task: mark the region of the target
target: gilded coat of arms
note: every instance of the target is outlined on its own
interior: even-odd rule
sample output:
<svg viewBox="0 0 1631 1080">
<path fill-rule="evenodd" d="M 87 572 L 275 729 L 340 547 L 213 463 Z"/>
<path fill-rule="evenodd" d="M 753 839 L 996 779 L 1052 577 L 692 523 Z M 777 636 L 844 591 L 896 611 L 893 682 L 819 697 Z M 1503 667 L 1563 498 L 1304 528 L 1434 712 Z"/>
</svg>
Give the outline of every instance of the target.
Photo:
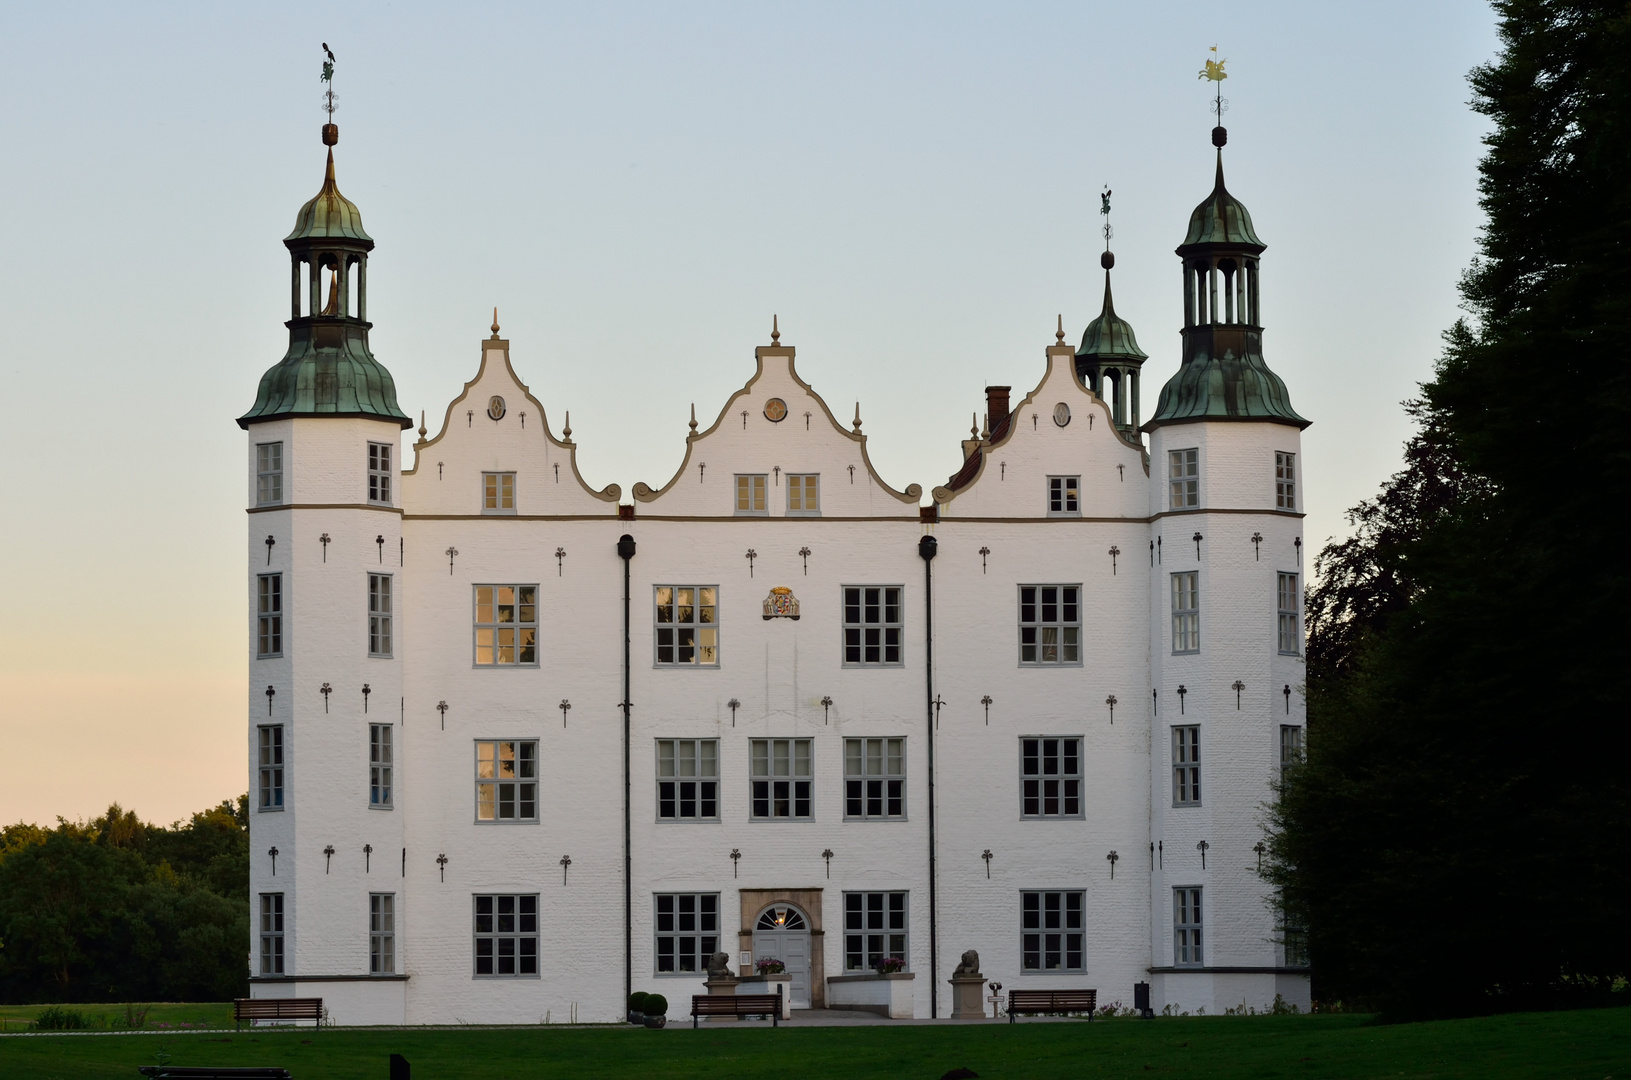
<svg viewBox="0 0 1631 1080">
<path fill-rule="evenodd" d="M 773 588 L 763 602 L 763 619 L 768 620 L 773 618 L 784 617 L 796 620 L 800 619 L 799 602 L 788 587 L 779 586 Z"/>
</svg>

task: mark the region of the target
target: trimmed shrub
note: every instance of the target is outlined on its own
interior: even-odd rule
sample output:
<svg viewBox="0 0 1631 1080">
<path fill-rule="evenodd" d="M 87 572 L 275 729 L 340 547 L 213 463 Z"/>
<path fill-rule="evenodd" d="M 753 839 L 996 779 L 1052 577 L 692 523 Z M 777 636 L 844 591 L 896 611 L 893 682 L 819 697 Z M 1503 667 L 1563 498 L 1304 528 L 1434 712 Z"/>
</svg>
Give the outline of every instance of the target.
<svg viewBox="0 0 1631 1080">
<path fill-rule="evenodd" d="M 648 994 L 642 1011 L 649 1016 L 665 1016 L 668 1004 L 666 997 L 660 994 Z"/>
</svg>

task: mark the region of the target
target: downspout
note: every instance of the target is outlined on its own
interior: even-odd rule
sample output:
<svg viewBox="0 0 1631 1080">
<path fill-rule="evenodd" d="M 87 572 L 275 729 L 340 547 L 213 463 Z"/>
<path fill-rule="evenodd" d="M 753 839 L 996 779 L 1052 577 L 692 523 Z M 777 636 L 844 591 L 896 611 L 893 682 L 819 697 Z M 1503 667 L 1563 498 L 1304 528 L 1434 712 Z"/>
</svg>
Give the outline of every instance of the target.
<svg viewBox="0 0 1631 1080">
<path fill-rule="evenodd" d="M 625 534 L 618 540 L 617 553 L 624 563 L 623 586 L 623 695 L 621 705 L 623 713 L 623 846 L 624 868 L 624 956 L 625 981 L 624 998 L 625 1006 L 632 993 L 632 868 L 631 841 L 631 752 L 630 713 L 631 709 L 630 596 L 631 561 L 636 552 L 636 544 L 631 535 Z"/>
<path fill-rule="evenodd" d="M 925 653 L 928 766 L 928 846 L 929 866 L 928 889 L 929 902 L 931 1018 L 938 1017 L 938 945 L 937 922 L 935 792 L 935 696 L 932 645 L 933 639 L 932 606 L 932 561 L 937 553 L 937 539 L 931 535 L 924 535 L 919 541 L 918 552 L 925 564 Z"/>
</svg>

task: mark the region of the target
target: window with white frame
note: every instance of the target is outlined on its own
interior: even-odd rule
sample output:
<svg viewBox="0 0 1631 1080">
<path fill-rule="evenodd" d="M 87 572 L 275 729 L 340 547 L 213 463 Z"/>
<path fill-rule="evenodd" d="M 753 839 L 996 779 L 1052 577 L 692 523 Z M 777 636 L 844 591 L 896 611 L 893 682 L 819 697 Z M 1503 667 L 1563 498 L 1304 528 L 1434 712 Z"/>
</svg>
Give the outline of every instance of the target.
<svg viewBox="0 0 1631 1080">
<path fill-rule="evenodd" d="M 282 725 L 260 725 L 258 729 L 258 811 L 278 811 L 284 808 L 284 746 Z"/>
<path fill-rule="evenodd" d="M 1280 931 L 1284 958 L 1284 966 L 1289 967 L 1310 967 L 1307 929 L 1296 922 L 1289 920 L 1286 913 L 1282 912 Z"/>
<path fill-rule="evenodd" d="M 1172 629 L 1172 650 L 1174 654 L 1199 652 L 1198 571 L 1171 573 Z"/>
<path fill-rule="evenodd" d="M 1197 724 L 1172 727 L 1172 762 L 1173 806 L 1199 805 L 1201 801 L 1200 729 Z"/>
<path fill-rule="evenodd" d="M 1075 516 L 1080 514 L 1080 476 L 1049 476 L 1048 481 L 1048 511 L 1051 516 Z"/>
<path fill-rule="evenodd" d="M 659 821 L 718 821 L 718 739 L 657 739 L 657 804 Z"/>
<path fill-rule="evenodd" d="M 539 662 L 538 647 L 537 585 L 474 585 L 474 653 L 476 666 L 512 666 L 535 665 Z"/>
<path fill-rule="evenodd" d="M 787 485 L 787 513 L 791 516 L 811 516 L 820 514 L 819 474 L 787 474 L 785 478 Z"/>
<path fill-rule="evenodd" d="M 391 448 L 390 444 L 369 442 L 368 447 L 368 502 L 390 505 L 392 499 Z"/>
<path fill-rule="evenodd" d="M 479 977 L 535 977 L 539 974 L 538 957 L 538 894 L 479 894 L 473 896 L 474 918 L 474 974 Z"/>
<path fill-rule="evenodd" d="M 376 975 L 395 974 L 395 942 L 394 893 L 371 893 L 370 898 L 370 973 Z"/>
<path fill-rule="evenodd" d="M 1276 509 L 1292 511 L 1296 509 L 1295 478 L 1295 455 L 1290 453 L 1275 452 L 1275 483 Z"/>
<path fill-rule="evenodd" d="M 1084 893 L 1079 891 L 1023 891 L 1022 896 L 1022 970 L 1027 973 L 1085 970 L 1085 947 Z"/>
<path fill-rule="evenodd" d="M 904 793 L 906 765 L 904 750 L 905 738 L 849 738 L 844 740 L 845 764 L 845 817 L 849 819 L 900 819 L 906 816 Z"/>
<path fill-rule="evenodd" d="M 1178 887 L 1173 889 L 1174 911 L 1174 966 L 1202 966 L 1204 962 L 1202 935 L 1202 889 L 1198 887 Z"/>
<path fill-rule="evenodd" d="M 1300 655 L 1300 598 L 1297 574 L 1280 572 L 1277 576 L 1277 632 L 1279 653 L 1285 655 Z"/>
<path fill-rule="evenodd" d="M 844 650 L 843 663 L 847 666 L 879 666 L 900 665 L 903 659 L 902 648 L 903 619 L 902 614 L 902 588 L 898 586 L 845 586 L 843 590 Z"/>
<path fill-rule="evenodd" d="M 515 472 L 483 472 L 483 505 L 482 509 L 484 514 L 513 514 L 515 510 Z"/>
<path fill-rule="evenodd" d="M 1077 664 L 1081 662 L 1080 647 L 1080 585 L 1020 585 L 1019 590 L 1019 605 L 1020 663 L 1025 664 Z"/>
<path fill-rule="evenodd" d="M 1282 779 L 1293 768 L 1304 760 L 1304 728 L 1299 725 L 1280 725 L 1280 768 Z"/>
<path fill-rule="evenodd" d="M 476 817 L 478 822 L 521 822 L 537 820 L 537 740 L 483 740 L 476 742 Z"/>
<path fill-rule="evenodd" d="M 1083 815 L 1081 802 L 1082 764 L 1079 738 L 1041 737 L 1021 738 L 1022 794 L 1022 818 L 1079 817 Z"/>
<path fill-rule="evenodd" d="M 370 573 L 368 577 L 369 609 L 369 655 L 373 657 L 390 657 L 392 653 L 392 575 Z"/>
<path fill-rule="evenodd" d="M 370 724 L 369 729 L 370 791 L 369 806 L 388 810 L 393 804 L 393 727 L 388 724 Z"/>
<path fill-rule="evenodd" d="M 735 478 L 736 484 L 736 515 L 767 515 L 766 491 L 768 477 L 764 474 L 737 474 Z"/>
<path fill-rule="evenodd" d="M 284 893 L 261 893 L 259 916 L 260 975 L 284 975 Z"/>
<path fill-rule="evenodd" d="M 715 893 L 660 893 L 654 895 L 656 970 L 658 974 L 673 974 L 706 972 L 711 956 L 719 947 L 719 895 Z"/>
<path fill-rule="evenodd" d="M 655 640 L 656 664 L 664 666 L 677 665 L 713 666 L 719 665 L 718 588 L 711 586 L 680 586 L 663 585 L 655 587 Z"/>
<path fill-rule="evenodd" d="M 271 442 L 256 444 L 256 466 L 257 472 L 256 499 L 257 505 L 280 504 L 283 500 L 283 442 Z"/>
<path fill-rule="evenodd" d="M 257 657 L 264 658 L 281 656 L 283 652 L 283 622 L 282 573 L 257 575 Z"/>
<path fill-rule="evenodd" d="M 882 969 L 887 961 L 900 961 L 897 970 L 908 970 L 908 894 L 904 891 L 889 892 L 844 892 L 845 972 L 859 972 Z"/>
<path fill-rule="evenodd" d="M 812 739 L 752 739 L 750 745 L 751 816 L 753 820 L 808 820 L 813 817 L 812 798 Z"/>
<path fill-rule="evenodd" d="M 1198 448 L 1168 451 L 1169 489 L 1169 501 L 1171 509 L 1180 509 L 1198 507 Z"/>
</svg>

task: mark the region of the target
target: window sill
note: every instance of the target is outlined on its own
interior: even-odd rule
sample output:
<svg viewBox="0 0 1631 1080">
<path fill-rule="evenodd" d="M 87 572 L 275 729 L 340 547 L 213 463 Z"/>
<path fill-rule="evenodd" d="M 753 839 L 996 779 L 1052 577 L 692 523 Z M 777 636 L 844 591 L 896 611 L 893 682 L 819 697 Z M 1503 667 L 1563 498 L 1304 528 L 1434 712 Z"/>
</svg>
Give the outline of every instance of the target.
<svg viewBox="0 0 1631 1080">
<path fill-rule="evenodd" d="M 1020 972 L 1022 977 L 1037 976 L 1087 975 L 1086 967 L 1074 969 L 1061 968 L 1053 969 L 1024 969 Z"/>
<path fill-rule="evenodd" d="M 282 812 L 285 808 L 282 806 L 277 806 L 273 807 L 260 807 L 255 811 L 258 813 L 265 813 Z"/>
<path fill-rule="evenodd" d="M 827 977 L 826 982 L 831 983 L 853 983 L 877 981 L 903 981 L 915 979 L 915 973 L 911 971 L 899 971 L 901 972 L 883 973 L 874 972 L 846 974 Z"/>
<path fill-rule="evenodd" d="M 805 510 L 800 511 L 790 510 L 784 514 L 789 518 L 819 518 L 822 516 L 821 511 L 817 510 L 813 511 Z"/>
<path fill-rule="evenodd" d="M 768 511 L 748 511 L 736 510 L 733 515 L 735 517 L 758 518 L 767 518 L 770 516 Z"/>
<path fill-rule="evenodd" d="M 368 808 L 375 811 L 390 811 L 394 810 L 394 804 L 388 804 L 384 805 L 376 804 L 370 804 Z"/>
<path fill-rule="evenodd" d="M 512 517 L 517 516 L 517 512 L 514 508 L 506 509 L 491 509 L 483 508 L 481 511 L 481 516 L 494 517 Z"/>
</svg>

